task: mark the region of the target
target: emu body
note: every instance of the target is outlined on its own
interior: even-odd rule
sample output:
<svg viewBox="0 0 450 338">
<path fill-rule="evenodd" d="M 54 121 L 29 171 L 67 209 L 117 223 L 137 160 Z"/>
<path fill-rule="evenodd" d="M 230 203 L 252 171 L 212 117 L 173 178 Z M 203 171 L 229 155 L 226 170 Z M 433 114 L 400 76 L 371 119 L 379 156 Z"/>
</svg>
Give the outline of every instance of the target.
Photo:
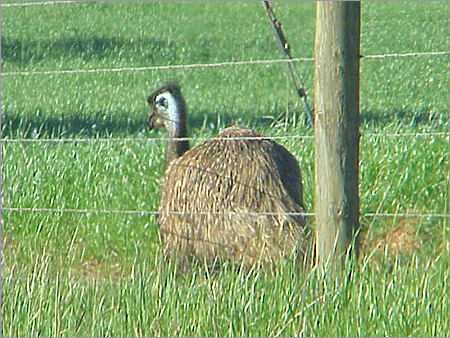
<svg viewBox="0 0 450 338">
<path fill-rule="evenodd" d="M 250 129 L 239 127 L 229 127 L 219 132 L 217 136 L 190 149 L 187 143 L 181 144 L 177 142 L 176 138 L 187 136 L 184 105 L 179 88 L 172 84 L 158 90 L 148 98 L 153 110 L 149 122 L 151 128 L 162 125 L 168 130 L 170 138 L 166 150 L 166 168 L 161 185 L 158 222 L 160 234 L 166 258 L 175 257 L 185 267 L 192 261 L 209 264 L 230 261 L 242 262 L 247 266 L 257 264 L 275 263 L 292 255 L 303 262 L 307 257 L 307 250 L 310 244 L 310 233 L 301 214 L 304 210 L 300 169 L 293 155 L 282 146 Z M 171 92 L 181 102 L 181 119 L 177 120 L 174 113 L 167 112 L 170 108 L 168 97 L 160 96 Z M 173 130 L 183 132 L 183 136 Z"/>
</svg>

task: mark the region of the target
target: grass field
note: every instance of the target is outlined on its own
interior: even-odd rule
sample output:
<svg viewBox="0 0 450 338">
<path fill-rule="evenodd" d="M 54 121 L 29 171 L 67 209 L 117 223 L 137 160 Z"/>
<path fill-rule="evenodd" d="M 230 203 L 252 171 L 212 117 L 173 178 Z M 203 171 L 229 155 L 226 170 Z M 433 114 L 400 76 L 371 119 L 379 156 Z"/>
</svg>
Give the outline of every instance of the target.
<svg viewBox="0 0 450 338">
<path fill-rule="evenodd" d="M 197 266 L 186 276 L 176 276 L 173 267 L 162 264 L 154 215 L 142 214 L 11 211 L 1 210 L 1 336 L 449 336 L 449 295 L 448 218 L 426 217 L 361 217 L 364 235 L 363 254 L 356 267 L 350 260 L 346 271 L 332 279 L 318 279 L 314 270 L 302 276 L 287 262 L 271 274 L 261 271 L 245 274 L 228 265 L 212 276 Z M 268 136 L 313 135 L 312 130 L 302 124 L 302 111 L 282 64 L 130 72 L 106 72 L 90 74 L 19 76 L 2 76 L 1 125 L 1 208 L 28 208 L 149 211 L 157 209 L 159 181 L 162 173 L 164 143 L 147 139 L 164 137 L 163 133 L 146 131 L 147 109 L 145 97 L 164 82 L 176 78 L 181 85 L 188 105 L 190 133 L 195 137 L 209 137 L 231 123 L 253 127 Z M 36 71 L 136 67 L 273 59 L 279 58 L 260 2 L 96 2 L 23 7 L 2 7 L 1 34 L 1 73 Z M 447 133 L 449 128 L 449 56 L 422 56 L 414 58 L 361 59 L 361 119 L 360 170 L 361 213 L 398 213 L 449 214 L 449 142 L 448 135 L 388 137 L 392 133 Z M 363 2 L 362 7 L 361 54 L 449 51 L 449 2 Z M 311 2 L 277 2 L 273 5 L 296 57 L 313 57 L 314 47 L 315 4 Z M 312 139 L 288 139 L 279 141 L 297 157 L 303 174 L 304 196 L 308 211 L 314 210 L 314 147 Z M 313 62 L 301 62 L 298 66 L 313 106 Z M 100 139 L 104 141 L 70 142 L 5 142 L 9 139 L 34 139 L 67 138 Z M 289 109 L 291 119 L 278 118 Z"/>
</svg>

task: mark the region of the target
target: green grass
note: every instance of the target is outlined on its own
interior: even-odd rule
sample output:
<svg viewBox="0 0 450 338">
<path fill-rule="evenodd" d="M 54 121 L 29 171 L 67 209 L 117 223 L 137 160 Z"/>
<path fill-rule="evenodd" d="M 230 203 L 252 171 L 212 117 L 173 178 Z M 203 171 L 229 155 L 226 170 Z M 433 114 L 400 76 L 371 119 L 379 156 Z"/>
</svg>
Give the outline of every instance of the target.
<svg viewBox="0 0 450 338">
<path fill-rule="evenodd" d="M 308 276 L 299 276 L 287 265 L 277 270 L 273 276 L 261 274 L 241 274 L 229 267 L 224 267 L 215 278 L 206 278 L 198 271 L 182 278 L 175 278 L 173 274 L 148 258 L 136 259 L 131 277 L 108 282 L 89 281 L 85 282 L 63 280 L 66 276 L 59 274 L 54 278 L 48 278 L 46 270 L 53 264 L 41 256 L 37 259 L 41 265 L 33 270 L 28 280 L 20 283 L 13 279 L 4 278 L 2 288 L 2 335 L 26 334 L 32 336 L 239 336 L 436 336 L 444 335 L 448 319 L 448 302 L 443 295 L 448 293 L 448 257 L 442 256 L 427 264 L 428 273 L 424 274 L 421 270 L 423 263 L 415 259 L 403 266 L 397 265 L 391 273 L 374 273 L 366 268 L 356 272 L 351 278 L 340 276 L 334 280 L 319 281 L 314 273 Z"/>
<path fill-rule="evenodd" d="M 147 214 L 127 214 L 9 211 L 1 210 L 2 245 L 2 336 L 278 336 L 448 336 L 448 218 L 360 218 L 366 238 L 359 269 L 347 264 L 352 277 L 337 276 L 335 280 L 321 280 L 314 274 L 300 275 L 288 264 L 277 268 L 273 275 L 258 271 L 246 276 L 227 265 L 211 277 L 198 267 L 184 277 L 176 276 L 172 267 L 161 264 L 155 216 Z M 148 112 L 145 97 L 164 82 L 174 78 L 180 82 L 188 105 L 191 136 L 210 137 L 221 127 L 238 124 L 254 127 L 268 136 L 312 135 L 312 131 L 301 123 L 302 111 L 281 64 L 157 71 L 39 76 L 2 77 L 1 125 L 2 139 L 75 138 L 137 138 L 126 141 L 65 143 L 1 143 L 1 207 L 106 210 L 156 210 L 163 162 L 163 143 L 144 140 L 165 134 L 146 131 Z M 136 67 L 268 59 L 279 58 L 260 2 L 96 2 L 74 4 L 2 8 L 2 73 L 30 71 Z M 362 136 L 360 146 L 360 196 L 362 213 L 399 213 L 448 214 L 448 136 L 392 137 Z M 448 56 L 361 60 L 361 134 L 448 132 Z M 449 51 L 449 2 L 363 2 L 362 11 L 361 54 L 368 55 L 388 53 Z M 315 5 L 311 2 L 276 2 L 273 6 L 297 57 L 313 57 Z M 304 196 L 308 211 L 314 211 L 314 147 L 312 139 L 279 140 L 297 157 L 303 174 Z M 380 243 L 393 237 L 392 231 L 405 224 L 412 228 L 411 238 L 418 250 L 403 247 L 396 256 Z M 297 63 L 313 106 L 313 63 Z M 288 109 L 291 113 L 287 125 L 279 117 Z"/>
</svg>

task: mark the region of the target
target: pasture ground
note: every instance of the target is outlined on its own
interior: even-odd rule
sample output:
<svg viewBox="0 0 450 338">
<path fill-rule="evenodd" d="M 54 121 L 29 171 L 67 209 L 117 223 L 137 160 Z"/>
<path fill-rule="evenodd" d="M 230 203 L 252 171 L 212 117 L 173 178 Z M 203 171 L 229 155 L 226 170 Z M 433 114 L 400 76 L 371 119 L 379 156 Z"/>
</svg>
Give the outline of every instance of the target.
<svg viewBox="0 0 450 338">
<path fill-rule="evenodd" d="M 424 217 L 361 217 L 364 245 L 359 263 L 349 260 L 347 270 L 335 278 L 319 279 L 315 272 L 300 275 L 288 262 L 270 274 L 259 271 L 243 274 L 230 264 L 213 275 L 197 267 L 189 275 L 177 278 L 173 268 L 161 263 L 154 215 L 143 214 L 1 211 L 1 336 L 427 336 L 448 336 L 449 291 L 448 218 Z M 145 139 L 161 137 L 165 134 L 146 130 L 147 109 L 144 97 L 165 82 L 175 78 L 181 84 L 188 106 L 191 137 L 212 137 L 220 128 L 233 124 L 251 126 L 267 136 L 312 135 L 312 130 L 303 124 L 302 111 L 282 64 L 129 72 L 109 72 L 67 75 L 3 76 L 1 103 L 1 208 L 29 208 L 113 210 L 157 210 L 159 180 L 162 173 L 164 143 Z M 84 2 L 68 4 L 2 8 L 1 59 L 2 73 L 35 71 L 138 67 L 270 59 L 279 59 L 260 2 Z M 361 60 L 361 133 L 360 154 L 360 185 L 361 213 L 393 213 L 448 214 L 448 135 L 392 137 L 388 134 L 448 132 L 449 90 L 449 56 L 416 57 Z M 362 9 L 361 54 L 449 51 L 449 2 L 363 2 Z M 313 2 L 275 2 L 274 8 L 296 57 L 313 57 L 315 6 Z M 279 141 L 297 157 L 304 177 L 304 197 L 309 212 L 314 208 L 314 150 L 312 139 L 288 139 Z M 313 106 L 313 62 L 297 63 Z M 47 138 L 74 138 L 99 139 L 85 142 L 4 142 L 8 139 L 42 139 Z M 289 110 L 289 120 L 279 117 Z"/>
</svg>

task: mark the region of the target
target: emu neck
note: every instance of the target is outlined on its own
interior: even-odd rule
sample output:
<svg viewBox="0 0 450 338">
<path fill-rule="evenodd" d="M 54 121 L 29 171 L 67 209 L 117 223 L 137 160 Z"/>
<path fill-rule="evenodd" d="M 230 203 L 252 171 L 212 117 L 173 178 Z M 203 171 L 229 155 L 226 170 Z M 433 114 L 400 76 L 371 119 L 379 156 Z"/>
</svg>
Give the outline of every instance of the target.
<svg viewBox="0 0 450 338">
<path fill-rule="evenodd" d="M 169 133 L 169 139 L 167 145 L 165 159 L 165 170 L 173 160 L 182 156 L 190 147 L 188 140 L 178 140 L 178 138 L 187 138 L 188 136 L 187 129 L 185 121 L 180 121 L 175 130 Z"/>
</svg>

